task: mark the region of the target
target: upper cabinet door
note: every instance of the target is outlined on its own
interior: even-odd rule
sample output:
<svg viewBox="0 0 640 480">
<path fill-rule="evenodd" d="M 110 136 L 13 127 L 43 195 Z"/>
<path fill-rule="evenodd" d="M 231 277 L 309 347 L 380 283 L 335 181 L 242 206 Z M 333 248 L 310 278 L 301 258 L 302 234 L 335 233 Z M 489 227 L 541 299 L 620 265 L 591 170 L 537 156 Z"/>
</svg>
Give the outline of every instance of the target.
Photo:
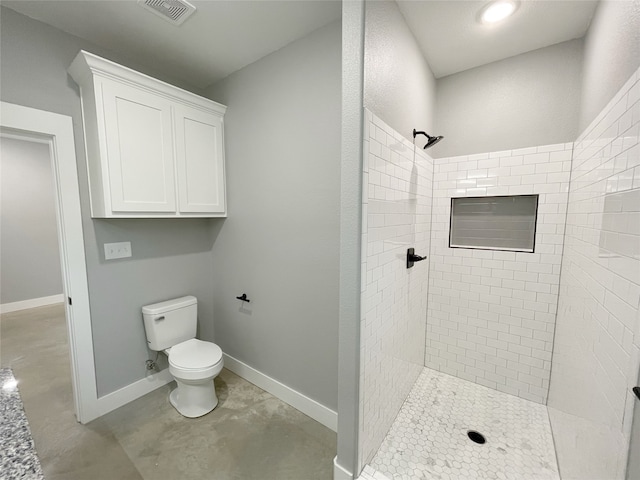
<svg viewBox="0 0 640 480">
<path fill-rule="evenodd" d="M 106 153 L 108 160 L 108 172 L 109 190 L 112 212 L 176 212 L 173 135 L 172 128 L 171 105 L 169 101 L 162 97 L 132 86 L 104 79 L 101 83 Z"/>
<path fill-rule="evenodd" d="M 221 116 L 209 113 L 183 105 L 174 106 L 177 171 L 178 177 L 179 213 L 205 213 L 226 214 L 223 136 L 223 122 Z"/>
</svg>

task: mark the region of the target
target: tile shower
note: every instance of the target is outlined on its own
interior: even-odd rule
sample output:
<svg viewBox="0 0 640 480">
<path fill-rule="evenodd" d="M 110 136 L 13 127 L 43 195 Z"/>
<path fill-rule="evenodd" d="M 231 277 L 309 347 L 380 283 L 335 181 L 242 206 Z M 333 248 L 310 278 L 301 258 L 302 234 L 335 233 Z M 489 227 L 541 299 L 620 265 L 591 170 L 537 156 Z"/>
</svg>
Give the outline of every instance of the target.
<svg viewBox="0 0 640 480">
<path fill-rule="evenodd" d="M 637 71 L 576 142 L 449 158 L 434 159 L 365 109 L 361 349 L 360 458 L 363 479 L 480 478 L 588 478 L 584 472 L 598 472 L 601 478 L 623 480 L 634 404 L 629 390 L 635 383 L 640 362 L 640 173 L 638 134 L 640 127 L 640 85 Z M 535 253 L 448 248 L 451 197 L 479 196 L 539 194 Z M 407 271 L 401 259 L 409 246 L 424 256 L 429 251 L 430 260 Z M 466 436 L 466 430 L 477 428 L 490 437 L 485 445 L 474 445 Z M 604 432 L 599 446 L 589 435 L 596 427 Z M 501 463 L 509 453 L 516 456 Z"/>
<path fill-rule="evenodd" d="M 552 349 L 568 193 L 572 144 L 559 144 L 509 151 L 436 159 L 434 163 L 434 212 L 432 227 L 431 267 L 427 321 L 426 366 L 476 383 L 540 403 L 545 403 L 549 384 Z M 536 234 L 535 253 L 455 248 L 448 248 L 451 197 L 514 195 L 539 194 Z"/>
<path fill-rule="evenodd" d="M 369 111 L 365 111 L 365 151 L 363 187 L 362 289 L 361 296 L 361 365 L 360 388 L 367 401 L 360 404 L 361 430 L 360 456 L 366 462 L 376 451 L 422 369 L 425 349 L 424 340 L 427 297 L 419 292 L 427 292 L 428 272 L 426 261 L 407 271 L 405 263 L 407 248 L 414 247 L 417 254 L 426 255 L 430 247 L 430 236 L 433 167 L 431 158 L 398 133 Z"/>
</svg>

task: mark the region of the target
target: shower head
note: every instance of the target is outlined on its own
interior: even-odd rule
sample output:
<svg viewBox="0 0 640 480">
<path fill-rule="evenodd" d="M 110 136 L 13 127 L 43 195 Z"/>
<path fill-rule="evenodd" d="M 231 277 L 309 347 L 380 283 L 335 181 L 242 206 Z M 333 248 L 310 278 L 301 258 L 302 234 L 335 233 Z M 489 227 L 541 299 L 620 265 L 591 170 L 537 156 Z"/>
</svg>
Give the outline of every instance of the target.
<svg viewBox="0 0 640 480">
<path fill-rule="evenodd" d="M 436 136 L 432 137 L 428 136 L 428 141 L 426 145 L 422 148 L 426 149 L 436 144 L 445 137 L 441 136 Z"/>
<path fill-rule="evenodd" d="M 414 138 L 419 134 L 425 135 L 427 138 L 427 144 L 422 148 L 426 149 L 434 145 L 444 138 L 443 136 L 431 136 L 425 132 L 423 131 L 416 131 L 414 128 L 413 133 L 413 138 Z"/>
</svg>

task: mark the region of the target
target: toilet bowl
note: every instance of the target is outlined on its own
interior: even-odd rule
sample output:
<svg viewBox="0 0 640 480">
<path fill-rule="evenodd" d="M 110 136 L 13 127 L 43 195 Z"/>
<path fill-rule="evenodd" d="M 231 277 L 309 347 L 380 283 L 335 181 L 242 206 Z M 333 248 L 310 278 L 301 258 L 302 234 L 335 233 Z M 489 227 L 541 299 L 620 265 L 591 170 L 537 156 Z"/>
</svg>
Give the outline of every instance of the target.
<svg viewBox="0 0 640 480">
<path fill-rule="evenodd" d="M 169 371 L 176 381 L 178 387 L 170 393 L 170 402 L 179 413 L 186 417 L 193 418 L 202 416 L 213 410 L 218 405 L 218 399 L 215 391 L 214 378 L 219 374 L 223 367 L 222 351 L 216 344 L 195 339 L 190 339 L 165 350 L 169 361 Z"/>
<path fill-rule="evenodd" d="M 223 367 L 222 349 L 213 343 L 196 339 L 197 321 L 197 299 L 192 296 L 186 296 L 142 307 L 142 311 L 148 346 L 151 350 L 162 351 L 167 355 L 169 363 L 169 371 L 176 381 L 178 387 L 170 393 L 169 401 L 179 413 L 186 417 L 193 418 L 202 416 L 213 410 L 219 404 L 215 389 L 214 378 L 219 374 Z"/>
</svg>

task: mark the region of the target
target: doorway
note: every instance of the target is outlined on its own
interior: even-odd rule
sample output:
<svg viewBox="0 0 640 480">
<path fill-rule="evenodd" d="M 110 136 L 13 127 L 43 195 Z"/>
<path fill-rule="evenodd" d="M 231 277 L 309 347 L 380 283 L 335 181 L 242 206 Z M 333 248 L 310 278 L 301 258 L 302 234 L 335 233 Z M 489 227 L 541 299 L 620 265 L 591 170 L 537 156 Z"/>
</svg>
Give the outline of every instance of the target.
<svg viewBox="0 0 640 480">
<path fill-rule="evenodd" d="M 0 102 L 0 133 L 1 137 L 43 144 L 48 148 L 53 178 L 59 254 L 65 314 L 71 364 L 71 381 L 76 419 L 83 424 L 99 417 L 93 350 L 85 253 L 82 229 L 80 203 L 72 121 L 70 117 L 53 113 L 4 102 Z"/>
<path fill-rule="evenodd" d="M 19 384 L 22 401 L 35 399 L 34 404 L 43 407 L 30 409 L 29 419 L 41 417 L 41 423 L 48 423 L 52 417 L 65 417 L 71 421 L 75 414 L 70 372 L 69 351 L 61 273 L 54 191 L 49 143 L 16 138 L 0 133 L 0 313 L 1 367 L 10 367 Z"/>
<path fill-rule="evenodd" d="M 0 134 L 0 159 L 1 163 L 0 188 L 0 203 L 2 210 L 2 227 L 0 231 L 0 314 L 59 303 L 64 300 L 62 287 L 54 193 L 49 148 L 48 144 L 18 139 Z"/>
</svg>

